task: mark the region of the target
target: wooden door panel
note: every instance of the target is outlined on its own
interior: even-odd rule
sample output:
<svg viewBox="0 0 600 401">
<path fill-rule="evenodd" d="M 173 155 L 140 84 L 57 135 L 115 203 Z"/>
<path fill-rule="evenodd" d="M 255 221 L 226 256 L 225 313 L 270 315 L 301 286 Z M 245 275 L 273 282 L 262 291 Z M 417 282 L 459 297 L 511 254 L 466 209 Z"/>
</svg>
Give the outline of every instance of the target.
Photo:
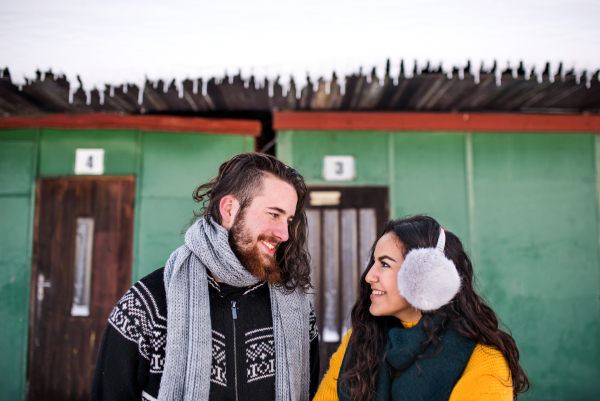
<svg viewBox="0 0 600 401">
<path fill-rule="evenodd" d="M 316 312 L 320 335 L 321 375 L 327 370 L 330 357 L 338 347 L 342 337 L 350 327 L 350 311 L 355 301 L 358 283 L 372 244 L 381 231 L 389 217 L 388 204 L 388 189 L 384 187 L 313 187 L 308 189 L 310 201 L 317 198 L 318 193 L 336 192 L 340 196 L 331 198 L 340 199 L 336 204 L 325 205 L 316 203 L 308 206 L 307 215 L 309 228 L 308 243 L 311 259 L 312 274 L 311 280 L 315 288 L 312 301 Z"/>
<path fill-rule="evenodd" d="M 88 400 L 92 374 L 102 334 L 108 317 L 115 304 L 130 286 L 132 257 L 133 211 L 135 180 L 131 177 L 99 177 L 99 178 L 38 179 L 36 198 L 36 220 L 32 282 L 32 311 L 30 325 L 31 337 L 28 370 L 29 392 L 28 398 L 32 400 Z M 91 264 L 91 284 L 89 308 L 89 316 L 71 316 L 74 292 L 77 222 L 78 217 L 92 218 L 94 222 Z"/>
</svg>

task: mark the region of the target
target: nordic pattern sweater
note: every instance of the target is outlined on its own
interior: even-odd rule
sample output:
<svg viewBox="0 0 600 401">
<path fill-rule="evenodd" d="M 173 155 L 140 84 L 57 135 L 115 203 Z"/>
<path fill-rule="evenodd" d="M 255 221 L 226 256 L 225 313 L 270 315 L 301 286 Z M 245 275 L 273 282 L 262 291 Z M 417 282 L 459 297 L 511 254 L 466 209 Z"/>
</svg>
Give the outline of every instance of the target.
<svg viewBox="0 0 600 401">
<path fill-rule="evenodd" d="M 272 318 L 269 287 L 263 282 L 244 288 L 230 286 L 224 283 L 218 283 L 208 275 L 212 332 L 212 363 L 209 400 L 275 400 L 275 362 Z M 100 349 L 94 374 L 91 395 L 91 400 L 155 400 L 158 396 L 165 359 L 167 331 L 167 306 L 163 275 L 165 269 L 161 268 L 142 279 L 131 288 L 116 305 L 109 318 Z M 314 395 L 318 384 L 319 374 L 318 333 L 314 311 L 310 313 L 310 366 L 311 370 L 310 397 Z M 233 308 L 234 302 L 237 319 L 233 320 Z"/>
<path fill-rule="evenodd" d="M 512 381 L 507 363 L 501 352 L 493 348 L 481 344 L 477 344 L 461 377 L 452 391 L 449 401 L 513 401 Z M 338 401 L 337 383 L 343 358 L 351 335 L 351 329 L 343 338 L 340 346 L 331 358 L 329 368 L 320 385 L 313 401 Z M 419 322 L 403 323 L 404 327 L 411 328 Z"/>
</svg>

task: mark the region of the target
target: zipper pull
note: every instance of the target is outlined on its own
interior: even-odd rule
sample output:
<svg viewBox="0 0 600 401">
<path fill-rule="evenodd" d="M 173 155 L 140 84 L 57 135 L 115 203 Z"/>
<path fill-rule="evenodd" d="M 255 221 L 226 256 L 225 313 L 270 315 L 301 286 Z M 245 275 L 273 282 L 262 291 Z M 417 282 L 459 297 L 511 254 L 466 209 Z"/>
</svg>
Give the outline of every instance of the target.
<svg viewBox="0 0 600 401">
<path fill-rule="evenodd" d="M 236 301 L 231 301 L 232 303 L 232 313 L 233 319 L 237 319 L 237 318 Z"/>
</svg>

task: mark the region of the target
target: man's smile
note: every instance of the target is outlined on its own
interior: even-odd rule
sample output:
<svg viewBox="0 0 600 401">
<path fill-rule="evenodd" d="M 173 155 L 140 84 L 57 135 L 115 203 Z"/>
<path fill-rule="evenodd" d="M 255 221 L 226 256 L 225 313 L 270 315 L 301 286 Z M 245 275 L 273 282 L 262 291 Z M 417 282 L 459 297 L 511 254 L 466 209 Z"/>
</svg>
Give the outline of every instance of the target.
<svg viewBox="0 0 600 401">
<path fill-rule="evenodd" d="M 260 240 L 260 241 L 264 246 L 269 254 L 274 254 L 276 247 L 277 249 L 278 244 L 270 241 L 264 240 Z"/>
</svg>

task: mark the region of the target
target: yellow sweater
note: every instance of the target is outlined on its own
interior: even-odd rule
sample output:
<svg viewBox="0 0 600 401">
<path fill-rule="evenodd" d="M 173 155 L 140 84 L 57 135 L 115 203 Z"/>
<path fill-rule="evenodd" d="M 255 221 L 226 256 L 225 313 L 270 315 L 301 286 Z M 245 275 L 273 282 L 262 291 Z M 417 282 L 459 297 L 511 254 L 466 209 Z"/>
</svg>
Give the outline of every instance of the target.
<svg viewBox="0 0 600 401">
<path fill-rule="evenodd" d="M 473 352 L 461 377 L 452 391 L 449 401 L 513 401 L 512 381 L 507 363 L 501 352 L 493 348 L 478 343 Z M 329 368 L 320 385 L 313 401 L 338 401 L 337 388 L 337 380 L 343 359 L 351 334 L 351 329 L 344 337 L 338 350 L 332 355 Z M 407 328 L 413 327 L 418 322 L 402 323 Z"/>
</svg>

